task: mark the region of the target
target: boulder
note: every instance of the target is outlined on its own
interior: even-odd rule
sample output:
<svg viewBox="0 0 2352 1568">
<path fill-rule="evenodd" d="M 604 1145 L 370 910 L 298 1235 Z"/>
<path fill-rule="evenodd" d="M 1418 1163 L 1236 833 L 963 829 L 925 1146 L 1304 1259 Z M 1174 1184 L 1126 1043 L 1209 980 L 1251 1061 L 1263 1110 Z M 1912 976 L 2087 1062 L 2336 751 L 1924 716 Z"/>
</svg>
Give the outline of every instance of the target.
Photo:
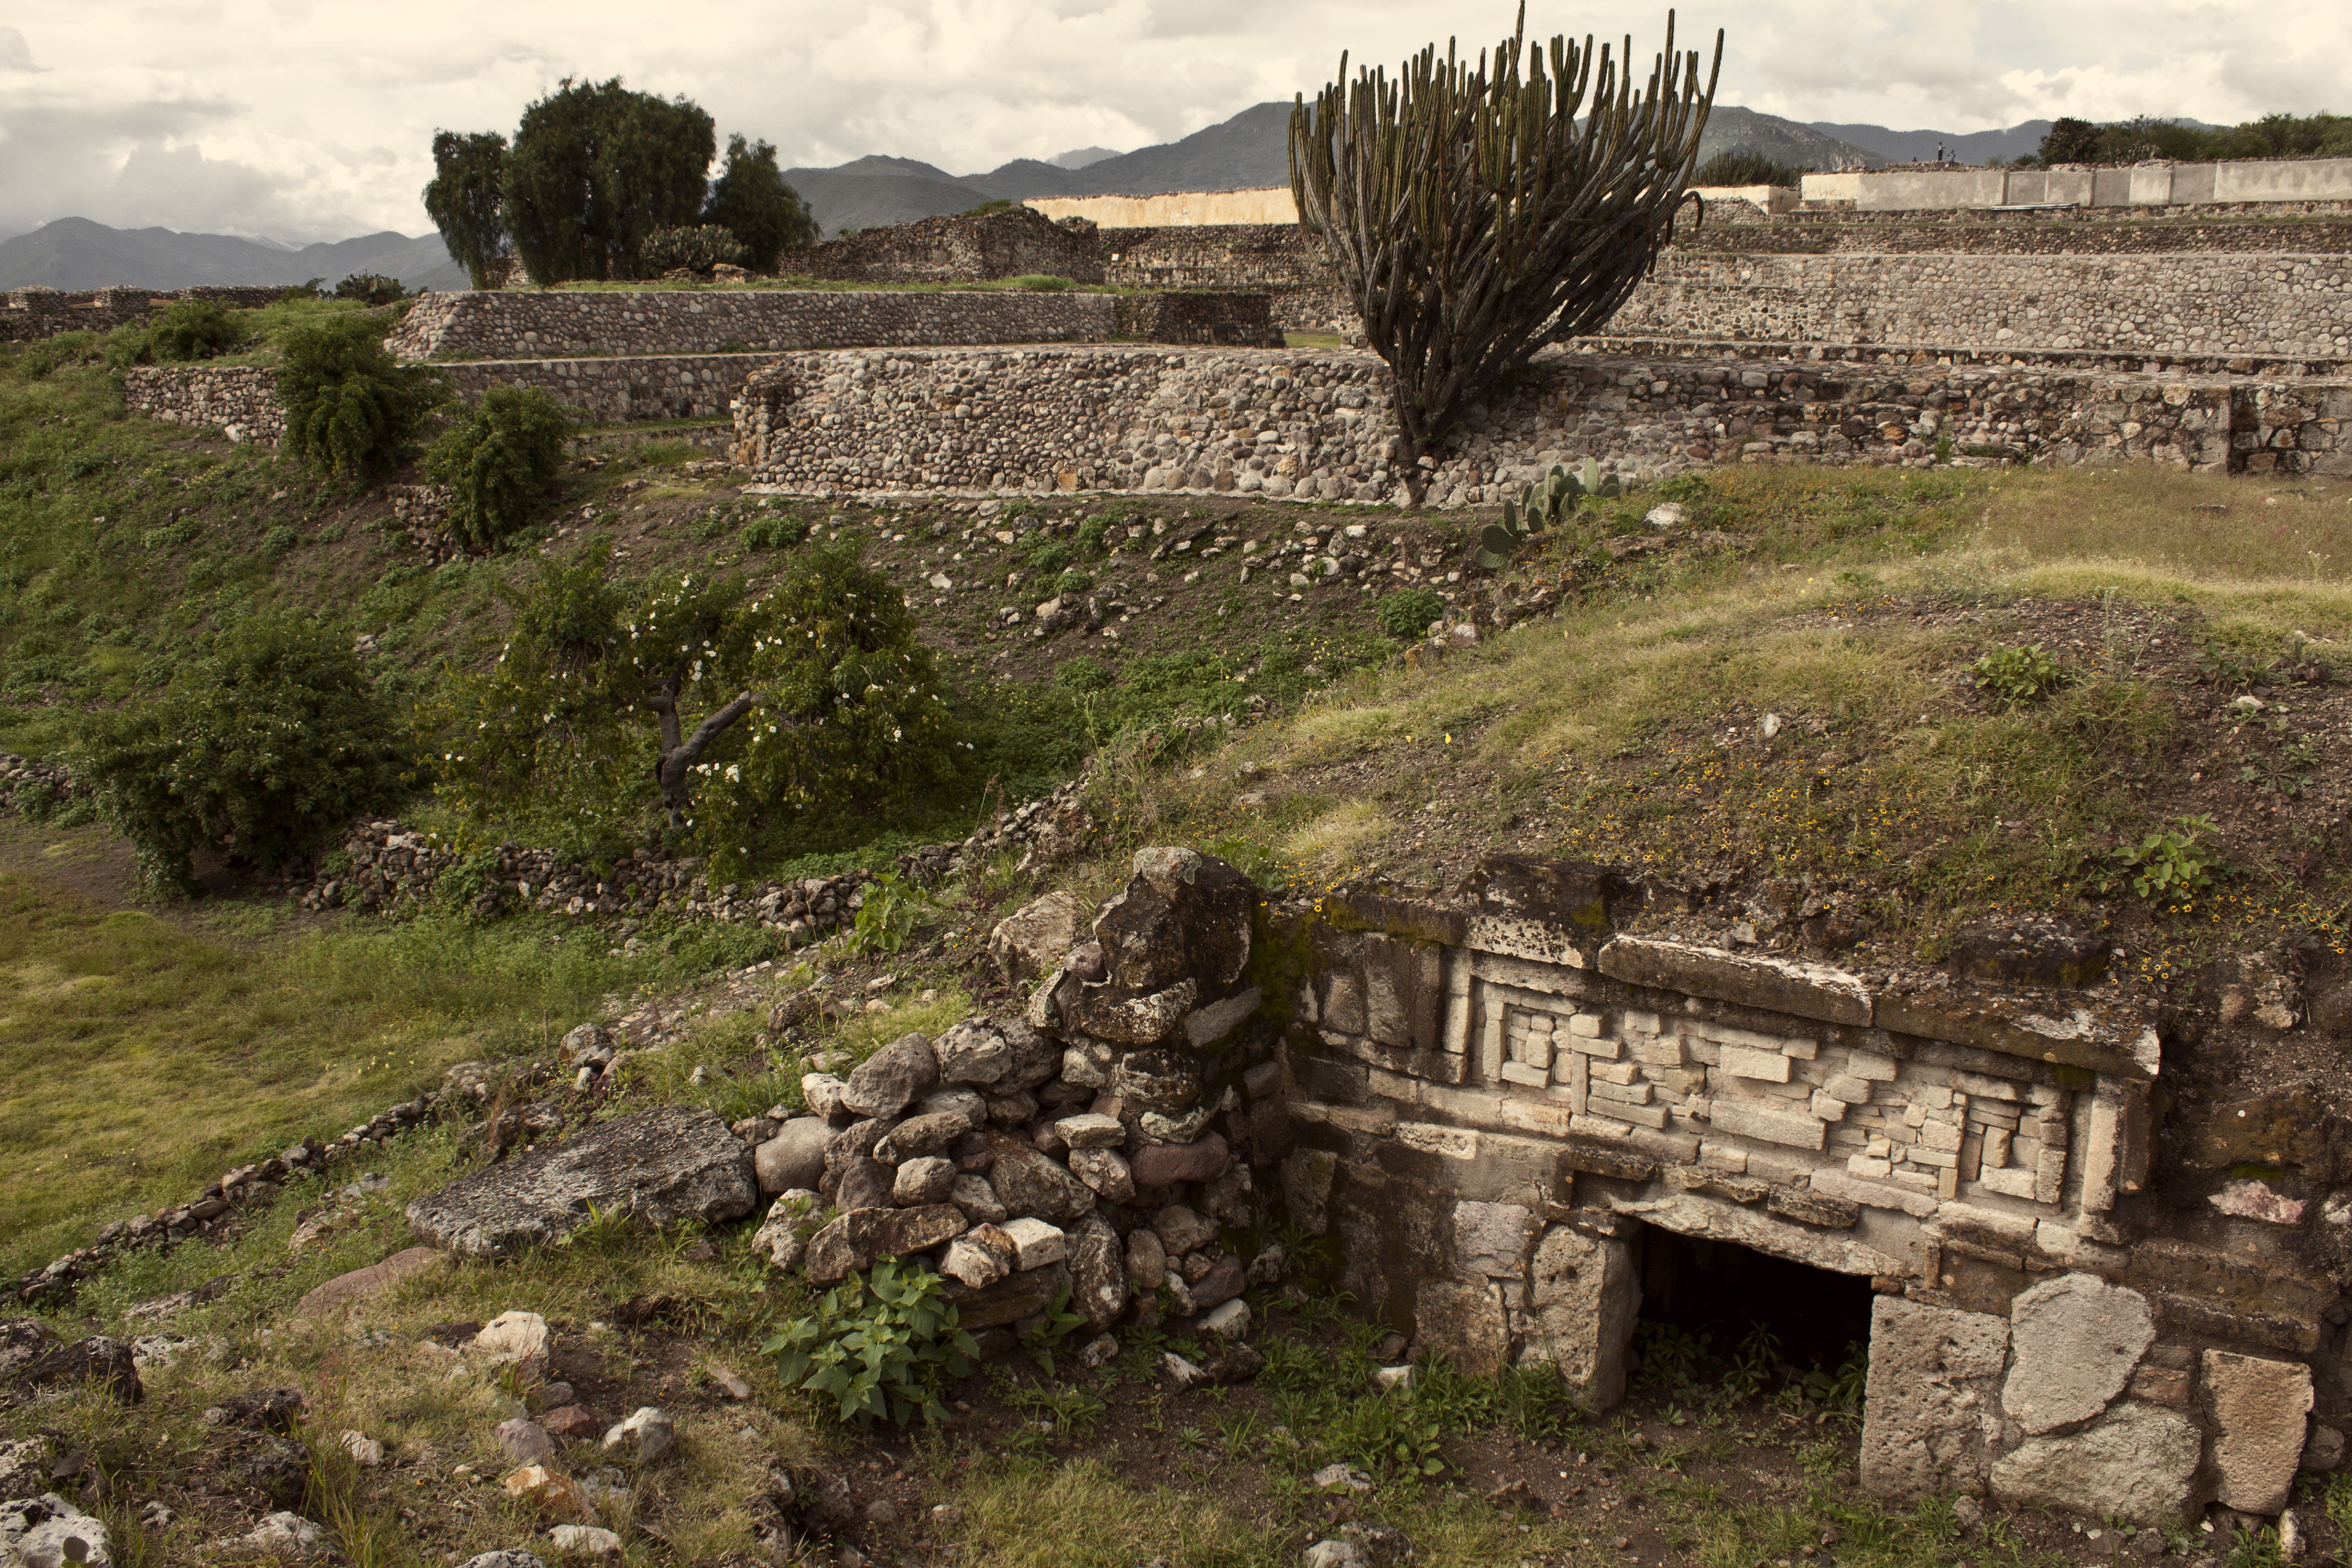
<svg viewBox="0 0 2352 1568">
<path fill-rule="evenodd" d="M 131 1344 L 105 1336 L 92 1336 L 75 1342 L 55 1346 L 31 1358 L 15 1373 L 14 1382 L 23 1389 L 60 1388 L 93 1384 L 103 1386 L 126 1404 L 142 1402 L 145 1394 Z"/>
<path fill-rule="evenodd" d="M 0 1563 L 29 1568 L 74 1568 L 78 1563 L 91 1568 L 111 1568 L 110 1532 L 102 1521 L 87 1514 L 51 1492 L 39 1497 L 0 1506 Z"/>
<path fill-rule="evenodd" d="M 2074 1273 L 2043 1282 L 2013 1299 L 2011 1315 L 2013 1358 L 2001 1396 L 2002 1407 L 2032 1436 L 2097 1416 L 2121 1393 L 2132 1371 L 2155 1338 L 2153 1317 L 2145 1296 L 2090 1274 Z"/>
<path fill-rule="evenodd" d="M 1117 1117 L 1089 1111 L 1059 1118 L 1054 1123 L 1055 1130 L 1071 1149 L 1118 1148 L 1126 1142 L 1126 1129 Z"/>
<path fill-rule="evenodd" d="M 674 1106 L 622 1118 L 467 1176 L 408 1205 L 406 1219 L 420 1241 L 467 1257 L 499 1257 L 560 1238 L 587 1221 L 592 1213 L 626 1215 L 656 1228 L 683 1221 L 714 1222 L 739 1218 L 751 1212 L 759 1197 L 751 1153 L 716 1114 L 701 1107 Z"/>
<path fill-rule="evenodd" d="M 2197 1426 L 2184 1415 L 2156 1406 L 2126 1401 L 2076 1433 L 2032 1437 L 1991 1463 L 1991 1495 L 2009 1505 L 2054 1508 L 2096 1517 L 2115 1516 L 2148 1527 L 2179 1520 L 2192 1500 L 2203 1443 Z"/>
<path fill-rule="evenodd" d="M 1003 1326 L 1046 1310 L 1073 1282 L 1070 1268 L 1064 1262 L 1024 1272 L 1015 1272 L 987 1287 L 972 1289 L 950 1278 L 943 1285 L 944 1295 L 958 1306 L 960 1325 L 967 1331 Z"/>
<path fill-rule="evenodd" d="M 2207 1349 L 2202 1358 L 2204 1396 L 2216 1431 L 2211 1448 L 2212 1468 L 2218 1479 L 2218 1501 L 2247 1514 L 2274 1515 L 2286 1506 L 2306 1441 L 2306 1416 L 2314 1402 L 2313 1377 L 2307 1365 Z"/>
<path fill-rule="evenodd" d="M 1221 994 L 1238 981 L 1248 964 L 1257 891 L 1245 877 L 1225 862 L 1181 847 L 1149 847 L 1136 852 L 1130 883 L 1098 913 L 1092 929 L 1103 948 L 1112 984 L 1130 993 L 1156 991 L 1186 977 L 1195 979 L 1211 994 Z"/>
<path fill-rule="evenodd" d="M 1009 1222 L 1000 1229 L 1014 1245 L 1014 1268 L 1024 1271 L 1065 1261 L 1068 1256 L 1067 1237 L 1061 1228 L 1035 1217 L 1022 1217 Z"/>
<path fill-rule="evenodd" d="M 549 1433 L 539 1424 L 518 1416 L 500 1423 L 493 1435 L 511 1461 L 518 1466 L 551 1464 L 555 1458 L 555 1446 Z"/>
<path fill-rule="evenodd" d="M 992 929 L 988 941 L 988 952 L 1009 984 L 1015 985 L 1047 975 L 1059 968 L 1066 954 L 1078 942 L 1083 919 L 1082 906 L 1071 893 L 1058 890 L 1045 894 L 1001 921 Z"/>
<path fill-rule="evenodd" d="M 1147 1294 L 1157 1291 L 1167 1272 L 1168 1261 L 1164 1247 L 1156 1232 L 1147 1226 L 1138 1226 L 1128 1234 L 1125 1244 L 1128 1276 L 1130 1285 L 1135 1291 Z"/>
<path fill-rule="evenodd" d="M 991 1186 L 1009 1214 L 1037 1216 L 1058 1224 L 1073 1221 L 1092 1209 L 1097 1199 L 1094 1191 L 1050 1158 L 1008 1134 L 993 1131 L 988 1134 L 989 1152 L 993 1157 L 988 1173 Z"/>
<path fill-rule="evenodd" d="M 754 1155 L 755 1178 L 761 1194 L 772 1195 L 794 1189 L 815 1190 L 824 1174 L 826 1147 L 834 1135 L 824 1118 L 811 1116 L 789 1120 L 772 1137 L 759 1145 Z"/>
<path fill-rule="evenodd" d="M 1013 1052 L 998 1030 L 979 1020 L 967 1020 L 953 1026 L 934 1042 L 934 1053 L 942 1083 L 995 1086 L 1013 1064 Z"/>
<path fill-rule="evenodd" d="M 982 1224 L 950 1240 L 940 1262 L 940 1272 L 953 1281 L 974 1289 L 985 1289 L 1015 1272 L 1016 1247 L 1012 1237 L 993 1224 Z"/>
<path fill-rule="evenodd" d="M 993 1188 L 986 1177 L 977 1174 L 959 1174 L 950 1187 L 949 1198 L 974 1225 L 1000 1223 L 1011 1216 L 1006 1207 L 997 1197 Z"/>
<path fill-rule="evenodd" d="M 1193 1251 L 1213 1240 L 1217 1232 L 1214 1225 L 1186 1205 L 1168 1205 L 1151 1217 L 1150 1228 L 1156 1233 L 1171 1258 Z"/>
<path fill-rule="evenodd" d="M 816 1194 L 804 1188 L 779 1194 L 752 1241 L 753 1251 L 762 1254 L 779 1269 L 789 1270 L 799 1265 L 807 1242 L 803 1228 L 807 1227 L 823 1205 Z"/>
<path fill-rule="evenodd" d="M 1198 1054 L 1185 1048 L 1129 1050 L 1118 1059 L 1112 1072 L 1109 1086 L 1121 1100 L 1139 1112 L 1156 1111 L 1164 1115 L 1180 1114 L 1194 1105 L 1202 1095 L 1202 1060 Z"/>
<path fill-rule="evenodd" d="M 1245 1269 L 1238 1258 L 1229 1254 L 1216 1259 L 1207 1273 L 1190 1286 L 1194 1311 L 1206 1311 L 1240 1297 L 1246 1284 Z"/>
<path fill-rule="evenodd" d="M 49 1489 L 51 1466 L 47 1439 L 36 1437 L 18 1440 L 0 1440 L 0 1502 L 10 1502 L 38 1497 Z"/>
<path fill-rule="evenodd" d="M 640 1466 L 655 1463 L 670 1452 L 677 1441 L 675 1419 L 657 1406 L 642 1406 L 605 1432 L 602 1447 L 609 1453 L 617 1452 L 632 1456 Z"/>
<path fill-rule="evenodd" d="M 921 1098 L 915 1109 L 916 1113 L 927 1116 L 943 1114 L 960 1117 L 969 1130 L 978 1130 L 985 1124 L 987 1118 L 987 1101 L 981 1092 L 968 1086 L 948 1084 Z"/>
<path fill-rule="evenodd" d="M 604 1563 L 619 1563 L 625 1560 L 625 1549 L 621 1538 L 612 1531 L 580 1524 L 560 1524 L 550 1530 L 550 1539 L 558 1552 L 570 1559 L 583 1559 Z"/>
<path fill-rule="evenodd" d="M 1463 1200 L 1454 1206 L 1454 1253 L 1457 1269 L 1464 1274 L 1511 1279 L 1524 1278 L 1537 1230 L 1534 1214 L 1521 1205 Z"/>
<path fill-rule="evenodd" d="M 1077 985 L 1074 994 L 1066 988 L 1057 994 L 1063 1026 L 1098 1039 L 1134 1047 L 1152 1047 L 1180 1036 L 1185 1016 L 1192 1011 L 1200 990 L 1194 981 L 1188 977 L 1160 990 L 1129 994 L 1111 985 Z"/>
<path fill-rule="evenodd" d="M 1069 1261 L 1073 1281 L 1070 1309 L 1085 1317 L 1089 1329 L 1099 1331 L 1113 1323 L 1126 1308 L 1130 1297 L 1125 1253 L 1116 1230 L 1100 1213 L 1084 1216 L 1069 1233 Z"/>
<path fill-rule="evenodd" d="M 812 1280 L 824 1285 L 832 1285 L 848 1274 L 868 1268 L 878 1257 L 899 1257 L 930 1249 L 962 1233 L 969 1224 L 961 1210 L 949 1204 L 906 1209 L 867 1207 L 847 1211 L 815 1233 L 809 1241 L 802 1267 Z"/>
<path fill-rule="evenodd" d="M 896 1173 L 892 1168 L 870 1157 L 858 1156 L 852 1159 L 843 1172 L 835 1196 L 835 1207 L 844 1211 L 890 1206 L 895 1201 Z"/>
<path fill-rule="evenodd" d="M 845 1109 L 865 1117 L 891 1117 L 939 1085 L 938 1062 L 928 1037 L 910 1032 L 880 1049 L 853 1069 L 844 1099 Z"/>
</svg>

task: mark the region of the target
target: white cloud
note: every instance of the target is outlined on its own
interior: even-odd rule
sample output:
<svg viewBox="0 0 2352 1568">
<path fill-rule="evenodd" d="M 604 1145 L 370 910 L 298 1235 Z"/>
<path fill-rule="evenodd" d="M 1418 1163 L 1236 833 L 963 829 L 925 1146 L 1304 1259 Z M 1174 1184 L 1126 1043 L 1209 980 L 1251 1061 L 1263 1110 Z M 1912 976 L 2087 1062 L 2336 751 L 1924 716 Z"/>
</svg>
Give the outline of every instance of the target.
<svg viewBox="0 0 2352 1568">
<path fill-rule="evenodd" d="M 880 151 L 967 173 L 1088 144 L 1127 148 L 1187 134 L 1257 102 L 1319 87 L 1346 48 L 1355 63 L 1389 63 L 1452 33 L 1473 53 L 1508 25 L 1509 0 L 1475 6 L 1382 0 L 889 0 L 862 5 L 790 0 L 747 7 L 730 0 L 514 0 L 495 8 L 453 0 L 408 0 L 389 27 L 382 9 L 292 0 L 87 0 L 18 13 L 0 32 L 0 233 L 73 214 L 111 223 L 274 234 L 296 241 L 428 226 L 418 201 L 436 128 L 511 130 L 522 104 L 572 74 L 694 97 L 730 130 L 774 141 L 787 163 L 830 163 Z M 1722 100 L 1792 118 L 1974 131 L 2039 116 L 2167 113 L 2228 123 L 2272 110 L 2352 109 L 2352 9 L 2338 0 L 2094 0 L 2059 7 L 2029 0 L 1968 0 L 1925 9 L 1907 0 L 1782 0 L 1769 8 L 1710 0 L 1682 11 L 1683 44 L 1710 46 L 1716 26 L 1729 28 Z M 1530 29 L 1573 26 L 1612 42 L 1630 32 L 1642 74 L 1660 39 L 1664 8 L 1649 0 L 1536 7 Z"/>
</svg>

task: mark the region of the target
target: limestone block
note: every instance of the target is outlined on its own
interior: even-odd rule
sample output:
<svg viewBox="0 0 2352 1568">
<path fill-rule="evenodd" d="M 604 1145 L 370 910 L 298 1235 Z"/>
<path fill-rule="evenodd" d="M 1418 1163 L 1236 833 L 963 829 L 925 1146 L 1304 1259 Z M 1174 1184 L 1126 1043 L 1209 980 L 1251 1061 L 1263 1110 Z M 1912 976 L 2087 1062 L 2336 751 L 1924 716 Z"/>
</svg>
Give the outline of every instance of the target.
<svg viewBox="0 0 2352 1568">
<path fill-rule="evenodd" d="M 1788 1082 L 1790 1075 L 1790 1058 L 1776 1050 L 1770 1051 L 1727 1044 L 1721 1047 L 1720 1065 L 1724 1071 L 1738 1077 L 1779 1082 Z"/>
<path fill-rule="evenodd" d="M 1486 1280 L 1439 1279 L 1422 1283 L 1415 1295 L 1415 1324 L 1422 1344 L 1449 1356 L 1458 1367 L 1475 1376 L 1489 1376 L 1502 1370 L 1508 1343 L 1508 1331 L 1503 1308 L 1493 1286 Z"/>
<path fill-rule="evenodd" d="M 1456 1202 L 1454 1211 L 1454 1254 L 1458 1269 L 1465 1275 L 1516 1279 L 1523 1278 L 1535 1226 L 1535 1217 L 1528 1208 L 1515 1204 L 1466 1201 Z"/>
<path fill-rule="evenodd" d="M 2137 1524 L 2153 1526 L 2185 1516 L 2193 1503 L 2203 1441 L 2197 1426 L 2180 1413 L 2126 1402 L 2073 1435 L 2033 1437 L 1994 1462 L 1990 1470 L 1991 1494 L 2005 1504 L 2056 1508 L 2099 1518 L 2116 1516 Z"/>
<path fill-rule="evenodd" d="M 1874 1298 L 1860 1471 L 1863 1487 L 1875 1496 L 1903 1500 L 1947 1489 L 1979 1496 L 1986 1488 L 1990 1453 L 2000 1429 L 1996 1387 L 2006 1360 L 2011 1325 L 1999 1317 L 1926 1305 L 1890 1295 Z"/>
<path fill-rule="evenodd" d="M 1825 1124 L 1807 1114 L 1792 1114 L 1763 1108 L 1751 1102 L 1717 1097 L 1712 1103 L 1711 1122 L 1718 1132 L 1754 1138 L 1791 1147 L 1820 1150 L 1825 1143 Z"/>
<path fill-rule="evenodd" d="M 1563 1224 L 1546 1228 L 1528 1275 L 1528 1310 L 1532 1321 L 1527 1357 L 1552 1363 L 1580 1405 L 1595 1410 L 1613 1407 L 1624 1395 L 1627 1353 L 1641 1300 L 1637 1267 L 1632 1244 L 1628 1240 L 1590 1236 Z"/>
<path fill-rule="evenodd" d="M 2093 1418 L 2116 1397 L 2156 1335 L 2147 1300 L 2137 1292 L 2089 1274 L 2071 1273 L 2019 1294 L 2011 1306 L 2015 1361 L 2002 1392 L 2002 1406 L 2030 1436 Z"/>
<path fill-rule="evenodd" d="M 2305 1442 L 2305 1419 L 2314 1401 L 2312 1375 L 2307 1365 L 2209 1350 L 2202 1356 L 2204 1395 L 2215 1429 L 2211 1455 L 2221 1504 L 2251 1514 L 2275 1514 L 2286 1505 Z"/>
<path fill-rule="evenodd" d="M 1323 1236 L 1329 1230 L 1328 1201 L 1337 1168 L 1337 1154 L 1324 1149 L 1297 1149 L 1282 1162 L 1285 1204 L 1290 1218 L 1306 1235 Z"/>
</svg>

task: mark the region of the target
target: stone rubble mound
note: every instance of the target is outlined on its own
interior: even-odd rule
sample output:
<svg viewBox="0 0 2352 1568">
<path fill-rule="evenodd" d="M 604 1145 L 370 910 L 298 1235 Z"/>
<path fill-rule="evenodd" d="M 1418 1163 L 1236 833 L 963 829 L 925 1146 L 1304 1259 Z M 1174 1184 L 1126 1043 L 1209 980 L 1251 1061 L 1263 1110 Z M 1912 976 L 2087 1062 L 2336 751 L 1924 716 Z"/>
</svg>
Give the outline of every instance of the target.
<svg viewBox="0 0 2352 1568">
<path fill-rule="evenodd" d="M 884 1258 L 919 1258 L 942 1275 L 966 1329 L 1021 1328 L 1062 1299 L 1097 1333 L 1117 1322 L 1197 1317 L 1234 1300 L 1254 1276 L 1224 1238 L 1253 1225 L 1261 1200 L 1250 1163 L 1279 1137 L 1281 1078 L 1256 1017 L 1259 992 L 1240 987 L 1250 956 L 1257 890 L 1234 868 L 1188 849 L 1142 850 L 1132 880 L 1084 929 L 1067 895 L 1049 895 L 999 925 L 990 951 L 1009 976 L 1042 976 L 1024 1016 L 973 1016 L 933 1038 L 908 1033 L 842 1077 L 816 1071 L 803 1079 L 807 1114 L 739 1123 L 769 1208 L 755 1245 L 776 1265 L 827 1287 Z M 1278 1284 L 1279 1255 L 1264 1259 L 1258 1277 Z"/>
</svg>

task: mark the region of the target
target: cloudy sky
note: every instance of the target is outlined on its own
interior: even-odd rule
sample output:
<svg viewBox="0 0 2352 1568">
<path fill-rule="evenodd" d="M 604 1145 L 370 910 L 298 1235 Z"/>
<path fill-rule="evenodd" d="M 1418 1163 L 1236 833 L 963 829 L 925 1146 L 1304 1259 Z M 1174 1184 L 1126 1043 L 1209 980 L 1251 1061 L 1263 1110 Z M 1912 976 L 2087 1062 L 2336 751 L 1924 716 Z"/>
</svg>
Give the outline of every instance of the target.
<svg viewBox="0 0 2352 1568">
<path fill-rule="evenodd" d="M 1124 150 L 1171 139 L 1328 79 L 1339 51 L 1392 63 L 1446 26 L 1475 47 L 1507 26 L 1509 7 L 1383 0 L 774 0 L 753 5 L 702 0 L 509 0 L 496 6 L 427 0 L 389 5 L 320 0 L 0 0 L 0 237 L 61 216 L 309 241 L 389 228 L 428 231 L 419 199 L 435 128 L 511 130 L 522 105 L 566 76 L 624 76 L 632 87 L 696 99 L 729 131 L 772 140 L 786 164 L 831 164 L 877 151 L 915 157 L 961 174 L 1092 144 Z M 1729 29 L 1720 100 L 1792 118 L 1969 132 L 2062 114 L 2110 119 L 2144 111 L 2230 123 L 2273 110 L 2352 111 L 2352 6 L 2344 0 L 1996 0 L 1923 5 L 1913 0 L 1778 0 L 1769 6 L 1707 2 L 1680 11 L 1686 42 Z M 1534 1 L 1529 30 L 1632 34 L 1644 64 L 1663 36 L 1664 6 L 1601 0 L 1573 7 Z"/>
</svg>

